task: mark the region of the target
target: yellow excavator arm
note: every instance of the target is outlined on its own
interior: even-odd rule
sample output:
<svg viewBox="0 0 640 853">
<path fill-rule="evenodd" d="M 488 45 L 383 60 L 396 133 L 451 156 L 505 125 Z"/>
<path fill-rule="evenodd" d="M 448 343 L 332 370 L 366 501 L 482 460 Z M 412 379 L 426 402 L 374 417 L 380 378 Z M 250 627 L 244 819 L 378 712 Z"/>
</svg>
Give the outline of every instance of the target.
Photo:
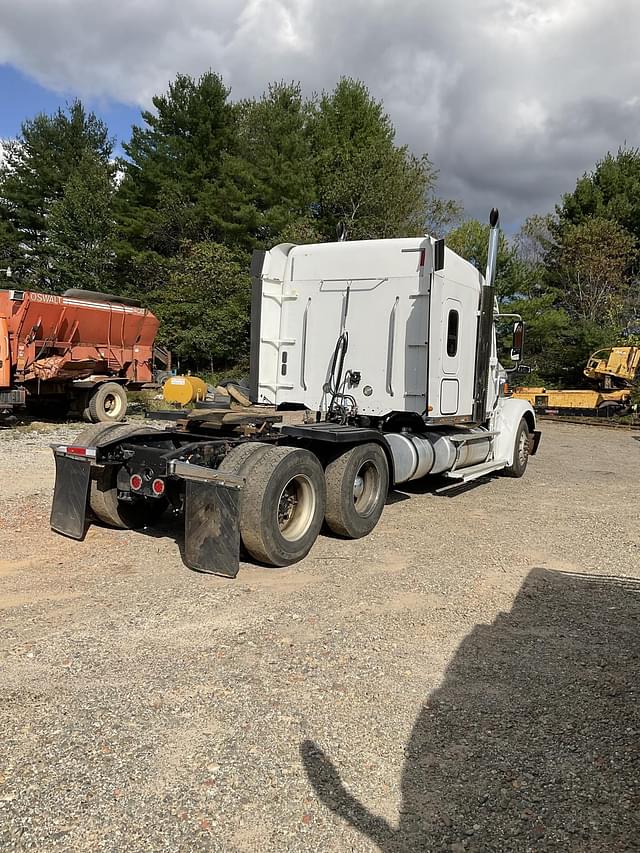
<svg viewBox="0 0 640 853">
<path fill-rule="evenodd" d="M 591 355 L 584 370 L 584 374 L 591 379 L 603 383 L 608 379 L 618 386 L 633 384 L 640 369 L 640 346 L 629 346 L 627 347 L 614 347 L 597 351 Z"/>
</svg>

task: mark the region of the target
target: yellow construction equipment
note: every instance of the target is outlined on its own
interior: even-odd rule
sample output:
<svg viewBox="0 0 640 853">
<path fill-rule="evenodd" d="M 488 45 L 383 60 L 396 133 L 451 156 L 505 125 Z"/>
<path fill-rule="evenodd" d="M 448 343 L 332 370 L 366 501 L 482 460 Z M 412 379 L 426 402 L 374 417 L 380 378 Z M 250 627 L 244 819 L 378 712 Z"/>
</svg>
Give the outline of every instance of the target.
<svg viewBox="0 0 640 853">
<path fill-rule="evenodd" d="M 170 376 L 163 384 L 163 398 L 167 403 L 178 404 L 184 406 L 204 400 L 207 393 L 207 385 L 203 380 L 198 377 L 189 375 Z"/>
<path fill-rule="evenodd" d="M 528 400 L 535 410 L 550 410 L 581 411 L 594 410 L 602 415 L 612 416 L 616 414 L 621 414 L 628 408 L 630 393 L 628 389 L 621 389 L 609 392 L 586 389 L 580 390 L 554 390 L 541 387 L 516 387 L 513 393 L 514 398 Z"/>
<path fill-rule="evenodd" d="M 626 347 L 614 347 L 597 351 L 591 355 L 587 363 L 584 373 L 588 378 L 598 381 L 604 388 L 622 387 L 633 384 L 640 369 L 640 346 L 628 346 Z"/>
<path fill-rule="evenodd" d="M 542 387 L 516 387 L 512 396 L 521 399 L 528 400 L 534 409 L 583 412 L 594 411 L 600 415 L 608 416 L 621 415 L 629 412 L 631 404 L 631 387 L 640 373 L 640 346 L 629 346 L 625 347 L 613 347 L 594 352 L 589 358 L 583 374 L 599 384 L 597 389 L 560 390 L 547 389 Z"/>
</svg>

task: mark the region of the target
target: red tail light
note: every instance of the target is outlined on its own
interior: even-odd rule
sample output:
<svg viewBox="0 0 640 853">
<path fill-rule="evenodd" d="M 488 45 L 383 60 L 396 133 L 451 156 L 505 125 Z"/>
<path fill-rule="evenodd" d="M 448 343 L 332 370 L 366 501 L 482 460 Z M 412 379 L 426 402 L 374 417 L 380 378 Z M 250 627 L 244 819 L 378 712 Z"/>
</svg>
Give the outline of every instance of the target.
<svg viewBox="0 0 640 853">
<path fill-rule="evenodd" d="M 143 483 L 142 477 L 138 474 L 133 474 L 130 478 L 130 485 L 131 489 L 135 491 L 139 491 L 142 487 Z"/>
<path fill-rule="evenodd" d="M 96 448 L 91 447 L 69 446 L 56 446 L 56 452 L 66 455 L 92 458 L 96 458 Z"/>
<path fill-rule="evenodd" d="M 164 494 L 165 488 L 165 484 L 163 480 L 158 478 L 153 481 L 152 486 L 152 490 L 156 496 L 160 496 Z"/>
</svg>

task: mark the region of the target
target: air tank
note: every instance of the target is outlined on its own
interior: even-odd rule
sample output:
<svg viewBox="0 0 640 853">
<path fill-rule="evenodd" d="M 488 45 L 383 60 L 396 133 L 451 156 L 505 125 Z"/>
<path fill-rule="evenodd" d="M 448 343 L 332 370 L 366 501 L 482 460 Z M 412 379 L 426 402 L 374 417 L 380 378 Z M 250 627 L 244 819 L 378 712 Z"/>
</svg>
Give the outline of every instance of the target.
<svg viewBox="0 0 640 853">
<path fill-rule="evenodd" d="M 439 474 L 451 470 L 455 464 L 456 470 L 485 462 L 491 450 L 491 440 L 489 436 L 481 438 L 485 430 L 445 433 L 427 432 L 418 434 L 410 432 L 386 433 L 385 437 L 393 455 L 396 483 L 419 479 L 427 475 Z M 471 435 L 475 438 L 471 443 L 461 440 Z"/>
</svg>

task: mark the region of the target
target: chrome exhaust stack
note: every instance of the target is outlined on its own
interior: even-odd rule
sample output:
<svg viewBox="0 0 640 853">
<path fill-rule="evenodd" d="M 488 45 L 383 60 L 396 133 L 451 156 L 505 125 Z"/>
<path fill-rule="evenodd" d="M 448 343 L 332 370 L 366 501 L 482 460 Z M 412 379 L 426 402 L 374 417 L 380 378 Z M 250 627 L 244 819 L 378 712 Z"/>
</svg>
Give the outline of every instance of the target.
<svg viewBox="0 0 640 853">
<path fill-rule="evenodd" d="M 500 232 L 499 217 L 499 212 L 495 207 L 490 214 L 490 228 L 487 263 L 484 283 L 481 290 L 480 297 L 477 333 L 474 388 L 473 423 L 482 424 L 487 418 L 487 400 L 492 337 L 494 318 L 495 292 L 495 279 Z"/>
</svg>

